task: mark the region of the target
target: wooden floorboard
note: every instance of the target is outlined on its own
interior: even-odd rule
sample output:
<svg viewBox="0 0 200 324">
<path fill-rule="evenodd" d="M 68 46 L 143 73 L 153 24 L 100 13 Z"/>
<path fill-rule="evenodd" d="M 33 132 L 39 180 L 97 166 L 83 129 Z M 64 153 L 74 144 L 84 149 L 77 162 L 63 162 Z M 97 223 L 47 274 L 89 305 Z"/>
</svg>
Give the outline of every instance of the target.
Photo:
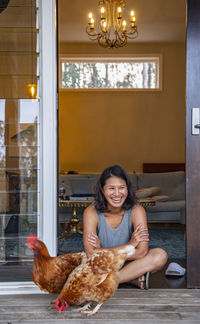
<svg viewBox="0 0 200 324">
<path fill-rule="evenodd" d="M 50 309 L 50 301 L 56 298 L 56 295 L 41 294 L 27 295 L 0 295 L 0 324 L 10 324 L 15 323 L 32 324 L 37 323 L 50 324 L 54 323 L 63 324 L 114 324 L 156 324 L 161 323 L 172 324 L 195 324 L 200 323 L 200 289 L 151 289 L 144 291 L 137 289 L 118 289 L 113 297 L 103 304 L 98 313 L 90 317 L 85 314 L 74 312 L 75 307 L 70 307 L 64 312 L 60 314 L 54 309 Z"/>
</svg>

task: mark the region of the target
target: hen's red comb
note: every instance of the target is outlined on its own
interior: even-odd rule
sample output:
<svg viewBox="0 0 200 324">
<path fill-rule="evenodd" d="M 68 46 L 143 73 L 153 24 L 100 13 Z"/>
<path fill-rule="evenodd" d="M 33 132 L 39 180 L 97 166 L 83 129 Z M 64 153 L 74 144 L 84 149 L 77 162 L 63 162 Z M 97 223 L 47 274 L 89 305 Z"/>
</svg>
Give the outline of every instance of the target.
<svg viewBox="0 0 200 324">
<path fill-rule="evenodd" d="M 34 244 L 37 240 L 38 242 L 38 239 L 36 235 L 34 234 L 30 234 L 28 238 L 27 239 L 27 243 L 30 244 Z"/>
</svg>

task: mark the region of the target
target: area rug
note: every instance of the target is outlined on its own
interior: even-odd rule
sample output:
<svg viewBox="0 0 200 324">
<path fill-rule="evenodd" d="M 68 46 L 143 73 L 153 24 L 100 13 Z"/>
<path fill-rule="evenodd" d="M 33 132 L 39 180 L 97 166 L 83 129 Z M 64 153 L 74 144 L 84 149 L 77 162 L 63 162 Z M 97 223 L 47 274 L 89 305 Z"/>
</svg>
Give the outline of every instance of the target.
<svg viewBox="0 0 200 324">
<path fill-rule="evenodd" d="M 149 230 L 150 239 L 149 246 L 150 249 L 155 248 L 163 248 L 168 254 L 169 259 L 186 259 L 186 242 L 184 239 L 184 230 L 164 229 L 161 230 Z M 67 253 L 71 253 L 81 251 L 83 251 L 82 234 L 74 234 L 70 237 L 68 237 L 63 243 L 59 238 L 59 250 L 59 254 Z M 61 233 L 58 234 L 61 239 Z"/>
<path fill-rule="evenodd" d="M 149 230 L 150 239 L 149 248 L 154 248 L 159 247 L 164 249 L 168 254 L 168 258 L 171 259 L 185 259 L 186 257 L 186 240 L 184 240 L 184 230 L 170 229 L 164 229 L 160 230 Z"/>
</svg>

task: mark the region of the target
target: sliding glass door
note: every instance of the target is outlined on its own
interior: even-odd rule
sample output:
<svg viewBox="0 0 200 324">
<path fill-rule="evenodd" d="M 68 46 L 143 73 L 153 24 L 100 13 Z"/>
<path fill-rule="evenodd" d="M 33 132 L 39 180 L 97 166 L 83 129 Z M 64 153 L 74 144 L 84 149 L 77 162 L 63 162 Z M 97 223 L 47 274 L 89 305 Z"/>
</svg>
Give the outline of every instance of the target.
<svg viewBox="0 0 200 324">
<path fill-rule="evenodd" d="M 56 55 L 55 36 L 52 32 L 55 28 L 55 22 L 52 18 L 54 14 L 55 0 L 9 0 L 0 2 L 0 131 L 0 282 L 16 282 L 31 281 L 31 273 L 33 258 L 33 254 L 25 244 L 30 233 L 34 233 L 44 240 L 52 254 L 56 254 L 56 206 L 56 147 L 56 63 Z"/>
<path fill-rule="evenodd" d="M 1 50 L 0 55 L 0 151 L 0 226 L 1 230 L 0 235 L 0 281 L 31 280 L 31 266 L 27 267 L 32 260 L 32 254 L 25 244 L 27 236 L 31 233 L 37 234 L 38 219 L 40 215 L 38 207 L 39 185 L 38 187 L 39 171 L 39 150 L 40 116 L 39 112 L 40 108 L 39 91 L 39 55 L 38 40 L 39 30 L 37 24 L 38 9 L 35 0 L 31 0 L 21 1 L 14 0 L 1 2 L 0 27 Z"/>
</svg>

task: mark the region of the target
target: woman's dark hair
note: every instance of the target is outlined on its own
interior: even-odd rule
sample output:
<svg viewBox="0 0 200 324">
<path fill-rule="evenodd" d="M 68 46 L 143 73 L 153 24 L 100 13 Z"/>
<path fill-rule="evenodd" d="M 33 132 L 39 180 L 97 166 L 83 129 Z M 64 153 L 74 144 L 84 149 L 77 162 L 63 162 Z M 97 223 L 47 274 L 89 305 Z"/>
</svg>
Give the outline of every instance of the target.
<svg viewBox="0 0 200 324">
<path fill-rule="evenodd" d="M 123 168 L 118 165 L 114 165 L 105 169 L 100 176 L 97 182 L 96 187 L 95 206 L 98 211 L 103 212 L 108 212 L 109 210 L 108 211 L 107 201 L 103 193 L 103 188 L 106 182 L 109 178 L 114 176 L 123 179 L 126 183 L 128 191 L 128 194 L 126 199 L 122 207 L 123 209 L 127 210 L 133 207 L 136 201 L 135 196 L 133 189 L 132 184 L 127 174 L 124 170 Z"/>
</svg>

